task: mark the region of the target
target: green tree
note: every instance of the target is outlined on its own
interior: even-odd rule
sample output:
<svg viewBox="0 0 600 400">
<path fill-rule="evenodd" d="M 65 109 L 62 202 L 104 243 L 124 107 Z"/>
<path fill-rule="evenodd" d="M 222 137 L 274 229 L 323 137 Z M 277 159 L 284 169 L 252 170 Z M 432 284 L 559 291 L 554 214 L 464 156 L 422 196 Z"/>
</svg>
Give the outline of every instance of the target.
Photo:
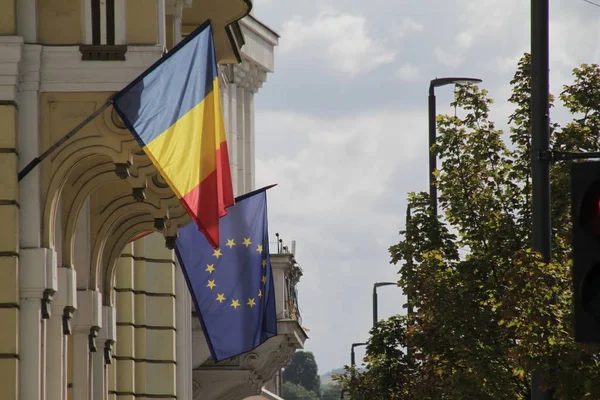
<svg viewBox="0 0 600 400">
<path fill-rule="evenodd" d="M 294 383 L 288 382 L 284 382 L 283 387 L 283 397 L 287 400 L 319 400 L 319 396 L 314 392 L 308 390 L 302 386 Z"/>
<path fill-rule="evenodd" d="M 320 393 L 320 379 L 316 362 L 313 353 L 309 352 L 300 351 L 295 353 L 283 373 L 283 378 L 284 382 L 290 382 L 301 386 L 314 393 Z"/>
<path fill-rule="evenodd" d="M 437 174 L 440 191 L 440 217 L 433 216 L 426 193 L 409 194 L 413 217 L 400 242 L 390 248 L 392 263 L 404 263 L 399 272 L 399 282 L 416 310 L 410 319 L 397 317 L 385 323 L 396 327 L 374 327 L 366 355 L 367 369 L 363 374 L 349 370 L 339 379 L 358 398 L 380 399 L 395 398 L 527 399 L 530 395 L 530 373 L 537 365 L 552 372 L 550 377 L 561 399 L 600 398 L 600 354 L 598 347 L 576 344 L 573 339 L 571 294 L 569 162 L 554 163 L 551 168 L 553 262 L 547 265 L 531 250 L 530 97 L 530 57 L 526 54 L 520 61 L 512 82 L 513 92 L 509 100 L 516 108 L 509 119 L 510 131 L 506 134 L 488 118 L 492 102 L 486 91 L 472 85 L 459 86 L 453 103 L 463 116 L 438 116 L 438 139 L 434 149 L 441 160 L 441 169 Z M 565 87 L 558 98 L 575 119 L 563 127 L 553 124 L 551 141 L 554 151 L 597 151 L 600 138 L 600 66 L 584 64 L 573 71 L 574 83 Z M 409 271 L 404 262 L 413 258 L 413 268 Z M 406 356 L 407 345 L 412 351 L 410 361 Z"/>
<path fill-rule="evenodd" d="M 328 384 L 322 386 L 321 399 L 322 400 L 337 400 L 340 398 L 342 387 L 338 384 Z"/>
</svg>

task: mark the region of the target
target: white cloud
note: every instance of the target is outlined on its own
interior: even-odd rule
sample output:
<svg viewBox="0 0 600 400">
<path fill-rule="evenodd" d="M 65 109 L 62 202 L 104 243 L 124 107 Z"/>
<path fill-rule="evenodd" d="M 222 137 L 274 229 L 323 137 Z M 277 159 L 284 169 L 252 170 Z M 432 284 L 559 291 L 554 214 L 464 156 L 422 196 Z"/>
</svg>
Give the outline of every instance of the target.
<svg viewBox="0 0 600 400">
<path fill-rule="evenodd" d="M 345 339 L 340 341 L 338 333 L 343 332 L 358 342 L 371 326 L 371 293 L 373 281 L 396 281 L 397 268 L 389 266 L 388 247 L 398 241 L 398 231 L 403 227 L 406 192 L 422 188 L 412 186 L 416 177 L 419 182 L 426 182 L 427 120 L 425 112 L 399 112 L 391 111 L 367 111 L 360 115 L 337 118 L 320 118 L 288 112 L 258 112 L 256 119 L 260 140 L 265 146 L 283 133 L 300 144 L 284 155 L 276 152 L 267 153 L 256 161 L 257 187 L 273 183 L 280 184 L 269 192 L 269 224 L 272 236 L 277 231 L 285 241 L 298 240 L 297 259 L 305 270 L 299 286 L 299 299 L 304 318 L 303 324 L 311 329 L 310 336 L 316 339 L 308 342 L 307 347 L 322 357 L 332 351 L 338 354 L 347 354 L 346 350 L 351 342 Z M 401 290 L 389 291 L 381 301 L 380 314 L 382 318 L 401 311 Z M 353 317 L 347 314 L 351 308 Z"/>
<path fill-rule="evenodd" d="M 413 82 L 419 80 L 421 76 L 419 68 L 409 63 L 404 63 L 395 73 L 396 78 L 402 81 L 409 82 Z"/>
<path fill-rule="evenodd" d="M 424 28 L 424 26 L 410 18 L 405 17 L 397 28 L 396 38 L 403 38 L 409 33 L 422 31 Z"/>
<path fill-rule="evenodd" d="M 438 62 L 447 66 L 452 67 L 456 67 L 462 64 L 464 60 L 462 56 L 458 53 L 452 53 L 443 49 L 439 46 L 434 49 L 434 54 Z"/>
<path fill-rule="evenodd" d="M 351 78 L 393 61 L 397 53 L 386 47 L 384 41 L 374 39 L 369 34 L 365 17 L 348 13 L 342 13 L 332 10 L 321 10 L 314 19 L 308 21 L 300 17 L 296 17 L 284 23 L 281 35 L 281 53 L 300 52 L 303 58 L 313 58 L 331 68 L 340 72 Z"/>
<path fill-rule="evenodd" d="M 464 32 L 459 33 L 456 38 L 456 43 L 457 41 L 458 46 L 466 49 L 470 47 L 473 41 L 473 37 L 472 33 L 468 31 L 464 31 Z"/>
</svg>

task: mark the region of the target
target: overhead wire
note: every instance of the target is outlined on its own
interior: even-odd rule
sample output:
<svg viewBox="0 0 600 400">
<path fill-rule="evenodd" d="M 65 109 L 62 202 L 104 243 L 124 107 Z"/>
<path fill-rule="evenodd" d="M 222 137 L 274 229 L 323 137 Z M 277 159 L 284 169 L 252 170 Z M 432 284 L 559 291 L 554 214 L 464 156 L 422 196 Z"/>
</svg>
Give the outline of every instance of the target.
<svg viewBox="0 0 600 400">
<path fill-rule="evenodd" d="M 589 0 L 581 0 L 583 1 L 590 4 L 600 8 L 600 4 L 594 2 Z"/>
</svg>

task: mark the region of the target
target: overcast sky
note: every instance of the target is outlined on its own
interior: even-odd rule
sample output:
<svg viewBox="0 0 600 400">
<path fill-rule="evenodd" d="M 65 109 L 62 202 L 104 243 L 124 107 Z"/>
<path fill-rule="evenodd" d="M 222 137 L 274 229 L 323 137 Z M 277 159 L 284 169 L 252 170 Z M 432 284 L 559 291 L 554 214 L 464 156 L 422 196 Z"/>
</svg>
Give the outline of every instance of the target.
<svg viewBox="0 0 600 400">
<path fill-rule="evenodd" d="M 391 0 L 254 0 L 254 15 L 282 35 L 276 51 L 276 68 L 256 98 L 256 151 L 257 187 L 278 182 L 278 187 L 269 191 L 270 233 L 279 232 L 287 243 L 297 240 L 297 259 L 305 272 L 298 288 L 304 326 L 310 329 L 306 349 L 315 353 L 320 373 L 349 364 L 350 344 L 367 340 L 372 320 L 371 294 L 374 281 L 395 281 L 398 267 L 389 265 L 388 247 L 399 240 L 398 232 L 404 225 L 407 192 L 427 190 L 427 92 L 430 79 L 447 76 L 469 76 L 481 78 L 495 100 L 492 115 L 502 128 L 511 109 L 506 100 L 510 94 L 509 82 L 523 53 L 529 50 L 530 0 L 459 0 L 453 1 Z M 557 95 L 562 85 L 571 82 L 570 71 L 578 64 L 599 62 L 600 42 L 600 8 L 580 0 L 552 0 L 551 5 L 551 89 Z M 393 287 L 379 288 L 380 318 L 404 312 L 401 290 Z M 448 113 L 453 88 L 437 88 L 438 111 Z M 566 118 L 563 110 L 553 110 L 552 119 L 559 122 Z M 363 349 L 357 349 L 358 358 L 364 355 Z"/>
</svg>

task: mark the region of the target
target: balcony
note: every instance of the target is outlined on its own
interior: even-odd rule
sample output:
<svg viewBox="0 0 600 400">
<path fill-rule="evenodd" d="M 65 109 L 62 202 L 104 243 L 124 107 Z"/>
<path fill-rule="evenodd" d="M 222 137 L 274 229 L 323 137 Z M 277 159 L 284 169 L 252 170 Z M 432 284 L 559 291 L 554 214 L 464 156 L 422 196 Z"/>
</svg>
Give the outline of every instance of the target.
<svg viewBox="0 0 600 400">
<path fill-rule="evenodd" d="M 273 271 L 278 325 L 278 335 L 270 339 L 251 352 L 217 363 L 213 363 L 200 324 L 194 316 L 192 336 L 193 362 L 194 399 L 238 400 L 250 396 L 260 394 L 264 385 L 271 380 L 276 373 L 287 364 L 296 350 L 303 348 L 307 336 L 301 324 L 296 287 L 302 274 L 302 270 L 295 260 L 294 253 L 295 248 L 294 243 L 291 249 L 282 245 L 278 238 L 277 243 L 271 243 L 271 263 Z"/>
</svg>

